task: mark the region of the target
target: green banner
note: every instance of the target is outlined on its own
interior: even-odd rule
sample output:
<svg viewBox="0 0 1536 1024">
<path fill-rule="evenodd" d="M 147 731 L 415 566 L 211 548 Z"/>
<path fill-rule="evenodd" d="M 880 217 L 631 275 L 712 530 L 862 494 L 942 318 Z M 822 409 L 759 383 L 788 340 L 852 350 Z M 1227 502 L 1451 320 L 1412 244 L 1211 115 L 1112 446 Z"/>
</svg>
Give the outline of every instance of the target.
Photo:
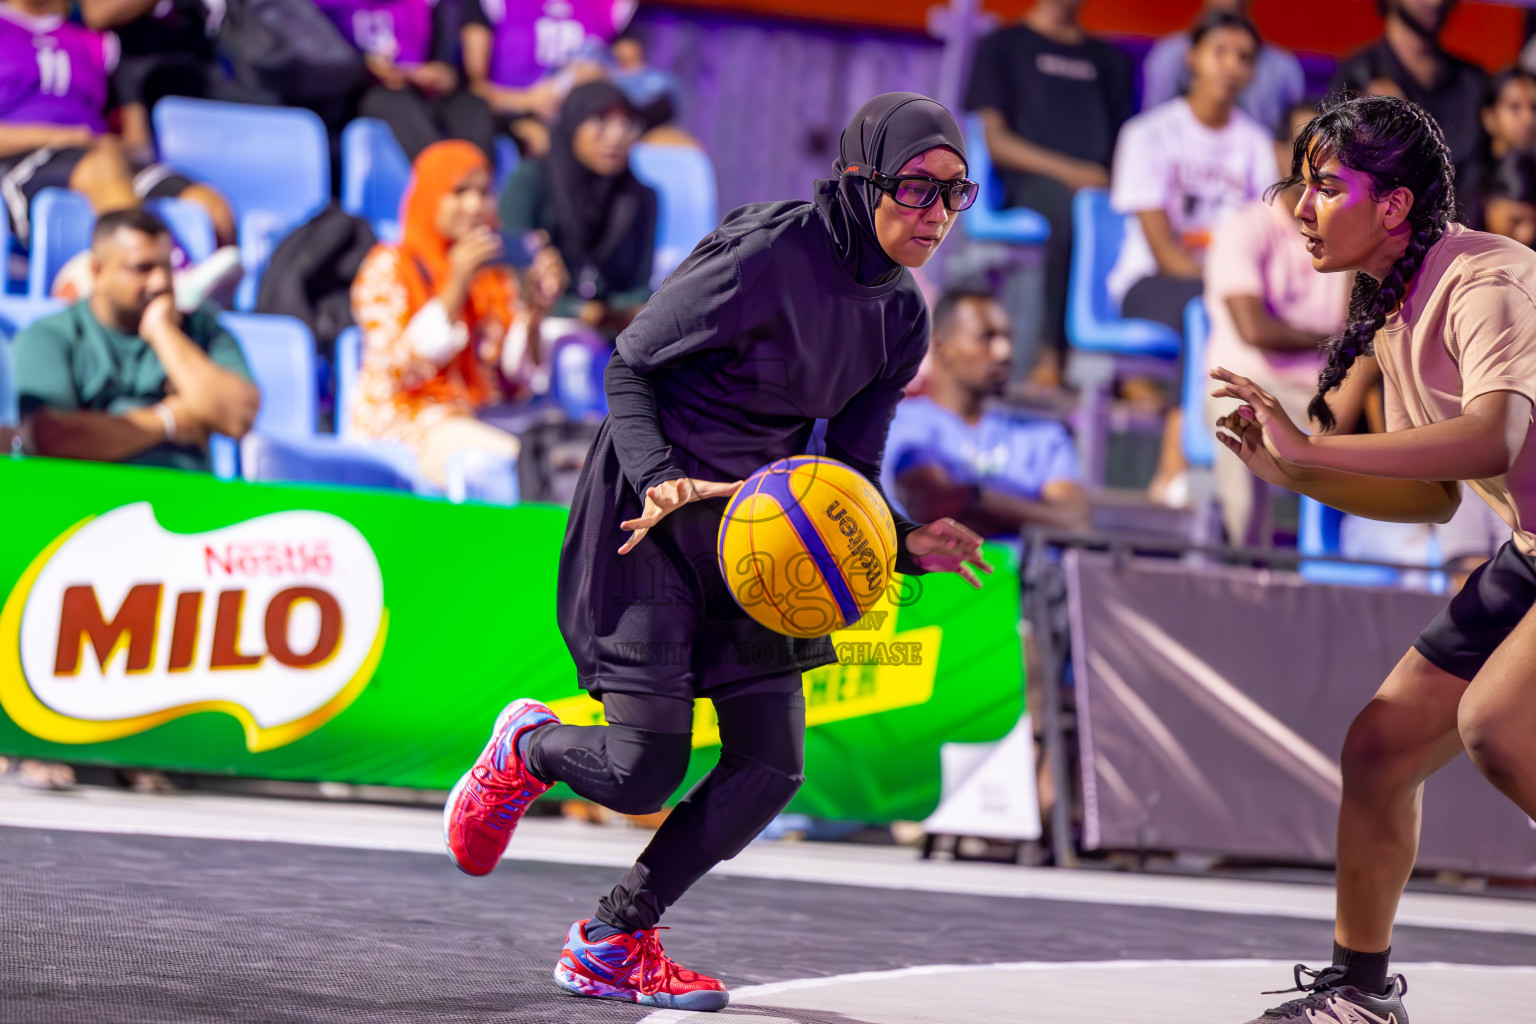
<svg viewBox="0 0 1536 1024">
<path fill-rule="evenodd" d="M 555 581 L 566 510 L 534 503 L 507 508 L 351 489 L 220 481 L 200 474 L 56 460 L 1 458 L 0 641 L 0 753 L 60 760 L 281 779 L 323 780 L 447 789 L 479 752 L 497 711 L 516 696 L 549 702 L 566 722 L 600 721 L 601 706 L 581 692 L 554 616 Z M 997 740 L 1017 722 L 1024 701 L 1015 562 L 1007 548 L 988 546 L 996 571 L 978 592 L 948 573 L 901 580 L 899 607 L 885 602 L 835 639 L 842 663 L 806 673 L 808 780 L 792 809 L 832 818 L 875 822 L 926 817 L 938 801 L 940 744 Z M 710 767 L 719 750 L 709 703 L 699 702 L 690 783 Z"/>
</svg>

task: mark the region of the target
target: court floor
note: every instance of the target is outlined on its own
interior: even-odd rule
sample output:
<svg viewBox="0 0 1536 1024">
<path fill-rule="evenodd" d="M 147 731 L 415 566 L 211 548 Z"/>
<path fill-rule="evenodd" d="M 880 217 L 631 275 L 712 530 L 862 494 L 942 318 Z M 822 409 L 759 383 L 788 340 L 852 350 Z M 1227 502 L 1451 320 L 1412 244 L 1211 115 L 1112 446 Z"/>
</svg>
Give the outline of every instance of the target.
<svg viewBox="0 0 1536 1024">
<path fill-rule="evenodd" d="M 722 977 L 733 989 L 733 1006 L 713 1016 L 569 998 L 554 986 L 549 973 L 569 922 L 584 916 L 646 839 L 644 832 L 530 819 L 498 871 L 480 880 L 459 874 L 440 851 L 435 813 L 414 809 L 189 794 L 138 796 L 101 790 L 54 795 L 3 789 L 0 796 L 0 1021 L 215 1021 L 668 1022 L 738 1018 L 761 1024 L 1041 1022 L 1051 1024 L 1235 1024 L 1280 999 L 1259 992 L 1289 986 L 1293 962 L 1321 963 L 1330 949 L 1330 890 L 1315 886 L 920 862 L 909 849 L 762 842 L 703 883 L 669 914 L 664 942 L 679 961 Z M 1536 1021 L 1536 900 L 1414 893 L 1406 901 L 1394 951 L 1409 977 L 1413 1024 Z"/>
</svg>

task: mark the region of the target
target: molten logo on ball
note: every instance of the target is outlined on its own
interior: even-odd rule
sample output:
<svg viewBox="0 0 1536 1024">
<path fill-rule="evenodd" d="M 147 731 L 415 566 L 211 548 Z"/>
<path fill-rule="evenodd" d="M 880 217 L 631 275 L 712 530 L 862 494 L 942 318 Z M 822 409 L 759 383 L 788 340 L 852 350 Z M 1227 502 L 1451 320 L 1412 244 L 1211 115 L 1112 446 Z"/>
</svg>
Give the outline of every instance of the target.
<svg viewBox="0 0 1536 1024">
<path fill-rule="evenodd" d="M 720 526 L 717 549 L 722 574 L 737 602 L 752 618 L 776 632 L 799 637 L 824 636 L 853 624 L 876 603 L 889 583 L 896 550 L 895 528 L 890 512 L 874 487 L 860 473 L 835 460 L 817 456 L 798 456 L 773 462 L 750 477 L 728 506 Z"/>
</svg>

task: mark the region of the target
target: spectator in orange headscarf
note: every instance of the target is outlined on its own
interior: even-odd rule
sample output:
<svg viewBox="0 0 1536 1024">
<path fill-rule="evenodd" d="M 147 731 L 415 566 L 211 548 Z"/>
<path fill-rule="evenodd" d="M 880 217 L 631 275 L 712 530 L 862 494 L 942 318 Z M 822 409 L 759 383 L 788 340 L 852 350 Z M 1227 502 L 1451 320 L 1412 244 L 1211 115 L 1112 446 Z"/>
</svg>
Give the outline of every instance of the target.
<svg viewBox="0 0 1536 1024">
<path fill-rule="evenodd" d="M 502 248 L 489 164 L 482 152 L 470 143 L 455 140 L 436 143 L 419 154 L 402 205 L 403 240 L 397 245 L 378 245 L 365 259 L 352 288 L 353 313 L 364 334 L 364 355 L 352 420 L 360 435 L 403 442 L 417 452 L 424 476 L 439 486 L 444 485 L 448 458 L 456 448 L 476 448 L 516 459 L 518 438 L 476 419 L 477 409 L 500 399 L 522 397 L 542 369 L 538 325 L 550 303 L 565 291 L 566 273 L 556 250 L 547 247 L 533 259 L 522 303 L 513 273 L 501 260 Z"/>
</svg>

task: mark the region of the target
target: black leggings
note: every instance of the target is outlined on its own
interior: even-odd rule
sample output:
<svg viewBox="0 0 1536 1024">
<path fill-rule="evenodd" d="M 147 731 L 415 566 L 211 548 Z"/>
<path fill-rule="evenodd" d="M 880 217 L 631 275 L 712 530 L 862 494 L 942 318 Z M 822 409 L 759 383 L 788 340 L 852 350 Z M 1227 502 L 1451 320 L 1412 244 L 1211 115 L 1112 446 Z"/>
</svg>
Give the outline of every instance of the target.
<svg viewBox="0 0 1536 1024">
<path fill-rule="evenodd" d="M 655 927 L 663 912 L 720 861 L 735 857 L 783 810 L 803 782 L 805 714 L 804 698 L 797 672 L 779 692 L 753 692 L 714 700 L 722 743 L 721 760 L 672 811 L 623 880 L 599 902 L 596 918 L 612 927 L 628 932 Z M 609 693 L 602 697 L 608 726 L 547 726 L 533 733 L 527 749 L 529 767 L 542 781 L 563 781 L 579 795 L 623 814 L 655 813 L 683 781 L 691 751 L 692 702 L 671 697 Z"/>
</svg>

